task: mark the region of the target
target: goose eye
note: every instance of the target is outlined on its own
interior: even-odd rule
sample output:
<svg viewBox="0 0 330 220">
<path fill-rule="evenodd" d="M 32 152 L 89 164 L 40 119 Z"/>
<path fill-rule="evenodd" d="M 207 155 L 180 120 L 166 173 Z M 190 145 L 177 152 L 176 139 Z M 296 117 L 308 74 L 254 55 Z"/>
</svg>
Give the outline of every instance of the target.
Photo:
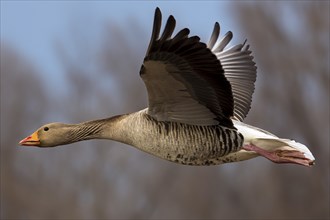
<svg viewBox="0 0 330 220">
<path fill-rule="evenodd" d="M 47 131 L 50 129 L 48 127 L 43 127 L 45 128 L 42 130 Z"/>
</svg>

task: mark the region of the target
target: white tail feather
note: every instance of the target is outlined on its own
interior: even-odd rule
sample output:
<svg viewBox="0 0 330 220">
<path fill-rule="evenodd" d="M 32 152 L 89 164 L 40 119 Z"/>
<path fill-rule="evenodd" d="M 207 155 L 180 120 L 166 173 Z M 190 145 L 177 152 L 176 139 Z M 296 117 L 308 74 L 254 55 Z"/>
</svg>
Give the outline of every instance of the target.
<svg viewBox="0 0 330 220">
<path fill-rule="evenodd" d="M 304 154 L 305 157 L 310 160 L 314 161 L 315 159 L 309 149 L 304 145 L 293 140 L 283 139 L 275 138 L 277 139 L 272 138 L 266 139 L 268 138 L 256 138 L 251 140 L 251 144 L 252 144 L 259 147 L 269 151 L 282 150 L 296 150 Z"/>
<path fill-rule="evenodd" d="M 238 130 L 244 137 L 244 145 L 248 145 L 251 144 L 268 151 L 273 152 L 271 151 L 282 150 L 293 150 L 298 151 L 304 155 L 306 159 L 313 161 L 316 159 L 314 157 L 308 148 L 304 145 L 293 140 L 285 139 L 278 138 L 278 137 L 268 132 L 263 130 L 256 127 L 251 126 L 235 120 L 233 120 L 234 124 L 234 125 Z"/>
</svg>

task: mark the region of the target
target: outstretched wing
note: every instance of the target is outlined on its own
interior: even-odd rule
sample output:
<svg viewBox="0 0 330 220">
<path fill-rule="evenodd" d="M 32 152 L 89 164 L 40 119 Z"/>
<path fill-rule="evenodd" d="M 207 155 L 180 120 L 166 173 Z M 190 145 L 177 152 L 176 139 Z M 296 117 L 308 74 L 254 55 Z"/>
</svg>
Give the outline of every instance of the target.
<svg viewBox="0 0 330 220">
<path fill-rule="evenodd" d="M 141 69 L 140 74 L 147 88 L 149 105 L 148 110 L 149 115 L 160 121 L 171 121 L 185 123 L 195 125 L 215 125 L 219 124 L 229 127 L 234 127 L 230 118 L 233 116 L 233 109 L 234 103 L 230 84 L 224 74 L 224 70 L 216 56 L 207 48 L 206 44 L 200 42 L 199 37 L 195 36 L 189 37 L 189 29 L 185 28 L 178 32 L 173 38 L 171 37 L 175 27 L 175 20 L 173 16 L 169 16 L 162 35 L 159 37 L 161 25 L 161 13 L 158 7 L 155 12 L 153 29 L 150 43 Z"/>
<path fill-rule="evenodd" d="M 212 34 L 208 44 L 208 48 L 216 55 L 220 62 L 224 70 L 224 74 L 231 84 L 234 102 L 234 119 L 241 121 L 245 118 L 248 113 L 251 106 L 253 92 L 255 87 L 254 84 L 256 80 L 256 67 L 255 63 L 251 54 L 252 53 L 249 49 L 249 45 L 245 45 L 246 41 L 242 44 L 236 45 L 225 50 L 225 48 L 228 44 L 232 38 L 232 32 L 227 32 L 223 38 L 216 44 L 219 36 L 220 31 L 220 27 L 218 23 L 216 23 Z"/>
</svg>

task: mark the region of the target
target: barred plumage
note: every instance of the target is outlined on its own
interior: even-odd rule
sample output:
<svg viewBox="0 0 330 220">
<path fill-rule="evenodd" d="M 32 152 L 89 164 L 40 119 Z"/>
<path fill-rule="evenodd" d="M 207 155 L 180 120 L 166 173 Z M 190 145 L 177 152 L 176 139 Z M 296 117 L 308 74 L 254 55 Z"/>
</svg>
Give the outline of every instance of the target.
<svg viewBox="0 0 330 220">
<path fill-rule="evenodd" d="M 129 143 L 156 156 L 175 162 L 193 165 L 203 165 L 210 162 L 211 159 L 215 165 L 221 163 L 221 158 L 233 152 L 237 152 L 242 146 L 244 139 L 242 135 L 235 129 L 227 128 L 219 125 L 203 126 L 172 122 L 164 122 L 155 120 L 154 118 L 147 114 L 147 109 L 129 115 L 120 122 L 123 126 L 130 125 L 130 132 L 125 132 L 125 137 L 130 140 Z"/>
</svg>

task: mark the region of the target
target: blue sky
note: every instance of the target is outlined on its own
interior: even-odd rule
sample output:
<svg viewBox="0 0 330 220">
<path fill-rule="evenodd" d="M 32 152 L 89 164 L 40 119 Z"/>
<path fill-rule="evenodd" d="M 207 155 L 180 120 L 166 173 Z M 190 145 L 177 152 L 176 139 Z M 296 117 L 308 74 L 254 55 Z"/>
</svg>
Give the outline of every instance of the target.
<svg viewBox="0 0 330 220">
<path fill-rule="evenodd" d="M 172 13 L 177 20 L 177 28 L 189 27 L 193 35 L 199 35 L 205 40 L 211 32 L 215 21 L 219 21 L 224 31 L 232 30 L 235 31 L 234 23 L 228 9 L 230 4 L 225 1 L 220 2 L 216 1 L 201 2 L 197 1 L 187 1 L 179 2 L 171 1 L 167 2 L 133 1 L 1 1 L 1 40 L 15 49 L 30 61 L 42 73 L 47 73 L 47 77 L 56 77 L 63 72 L 57 55 L 55 51 L 54 43 L 58 40 L 62 41 L 71 40 L 69 35 L 70 29 L 75 22 L 81 22 L 92 33 L 100 34 L 102 26 L 111 21 L 128 28 L 128 23 L 129 19 L 134 19 L 144 27 L 146 31 L 151 32 L 154 11 L 156 7 L 160 7 L 165 18 Z"/>
</svg>

